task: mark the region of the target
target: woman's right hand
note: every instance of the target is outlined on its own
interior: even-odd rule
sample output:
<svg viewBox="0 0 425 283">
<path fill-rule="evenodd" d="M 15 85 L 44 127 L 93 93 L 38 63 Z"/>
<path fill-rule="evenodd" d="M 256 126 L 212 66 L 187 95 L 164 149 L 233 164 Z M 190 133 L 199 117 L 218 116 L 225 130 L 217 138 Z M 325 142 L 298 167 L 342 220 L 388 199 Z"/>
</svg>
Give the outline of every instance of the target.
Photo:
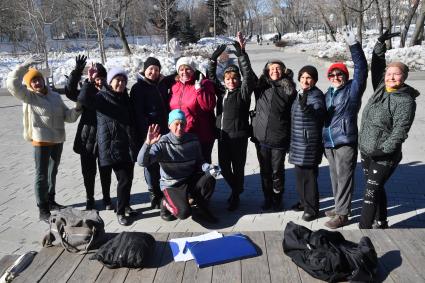
<svg viewBox="0 0 425 283">
<path fill-rule="evenodd" d="M 383 43 L 387 40 L 391 39 L 391 38 L 396 36 L 400 36 L 400 32 L 390 33 L 390 30 L 386 30 L 382 35 L 378 37 L 378 41 L 382 43 Z"/>
<path fill-rule="evenodd" d="M 90 82 L 94 82 L 94 81 L 96 77 L 98 72 L 96 67 L 95 67 L 94 63 L 92 63 L 88 70 L 88 75 L 87 75 Z"/>
<path fill-rule="evenodd" d="M 161 136 L 160 132 L 160 128 L 158 124 L 153 124 L 148 127 L 148 131 L 145 143 L 148 145 L 151 145 L 159 141 L 159 140 Z"/>
</svg>

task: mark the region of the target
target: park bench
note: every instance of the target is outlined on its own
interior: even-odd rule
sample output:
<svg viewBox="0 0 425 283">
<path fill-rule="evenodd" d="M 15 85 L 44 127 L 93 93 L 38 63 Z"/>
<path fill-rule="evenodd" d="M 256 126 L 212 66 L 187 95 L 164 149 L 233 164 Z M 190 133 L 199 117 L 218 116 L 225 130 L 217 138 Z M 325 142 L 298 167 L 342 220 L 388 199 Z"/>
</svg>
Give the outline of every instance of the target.
<svg viewBox="0 0 425 283">
<path fill-rule="evenodd" d="M 147 267 L 139 270 L 123 268 L 117 269 L 108 269 L 97 261 L 89 260 L 90 254 L 85 255 L 71 254 L 58 247 L 44 248 L 38 253 L 30 266 L 12 282 L 20 282 L 173 282 L 217 282 L 221 283 L 234 282 L 320 282 L 295 265 L 283 252 L 282 245 L 283 232 L 273 231 L 262 232 L 245 232 L 261 250 L 261 256 L 200 269 L 196 265 L 194 261 L 182 262 L 174 262 L 167 240 L 173 238 L 192 236 L 201 233 L 154 233 L 157 243 L 154 255 Z M 388 229 L 386 230 L 349 230 L 341 231 L 346 239 L 356 242 L 363 236 L 369 236 L 373 243 L 378 254 L 379 264 L 377 282 L 425 282 L 425 229 Z M 0 260 L 0 273 L 17 257 L 16 256 L 7 256 Z"/>
</svg>

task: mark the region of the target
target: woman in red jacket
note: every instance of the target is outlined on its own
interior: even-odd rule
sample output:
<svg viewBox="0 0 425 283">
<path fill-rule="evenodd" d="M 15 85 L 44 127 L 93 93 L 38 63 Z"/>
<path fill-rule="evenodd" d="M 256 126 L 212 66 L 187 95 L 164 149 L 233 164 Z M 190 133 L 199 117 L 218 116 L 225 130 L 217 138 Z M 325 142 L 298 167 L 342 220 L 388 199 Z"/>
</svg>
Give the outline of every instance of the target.
<svg viewBox="0 0 425 283">
<path fill-rule="evenodd" d="M 215 91 L 213 83 L 209 80 L 204 78 L 203 74 L 195 69 L 193 61 L 188 57 L 181 57 L 176 64 L 176 68 L 177 72 L 176 81 L 171 88 L 170 110 L 179 109 L 185 113 L 187 123 L 186 128 L 186 132 L 192 133 L 196 134 L 200 142 L 203 156 L 206 162 L 211 163 L 211 154 L 215 138 L 215 119 L 214 110 L 216 103 Z"/>
</svg>

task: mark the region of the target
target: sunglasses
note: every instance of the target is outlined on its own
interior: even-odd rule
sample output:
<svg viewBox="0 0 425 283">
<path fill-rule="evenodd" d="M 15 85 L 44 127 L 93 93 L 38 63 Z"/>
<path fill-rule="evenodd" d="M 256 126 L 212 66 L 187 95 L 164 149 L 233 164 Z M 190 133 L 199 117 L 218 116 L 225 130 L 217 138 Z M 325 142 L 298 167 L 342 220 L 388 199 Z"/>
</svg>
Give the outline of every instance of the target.
<svg viewBox="0 0 425 283">
<path fill-rule="evenodd" d="M 328 74 L 328 78 L 340 77 L 344 76 L 344 74 L 339 72 L 337 73 L 330 73 Z"/>
</svg>

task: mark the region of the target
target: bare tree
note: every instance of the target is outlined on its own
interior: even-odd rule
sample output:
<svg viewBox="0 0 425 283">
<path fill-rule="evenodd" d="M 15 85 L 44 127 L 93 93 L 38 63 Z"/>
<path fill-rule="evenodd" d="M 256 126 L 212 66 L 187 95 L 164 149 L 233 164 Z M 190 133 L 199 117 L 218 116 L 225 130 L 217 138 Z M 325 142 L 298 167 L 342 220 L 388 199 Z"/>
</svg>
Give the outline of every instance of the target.
<svg viewBox="0 0 425 283">
<path fill-rule="evenodd" d="M 425 13 L 425 4 L 423 1 L 421 7 L 416 23 L 415 30 L 413 34 L 410 42 L 410 46 L 416 45 L 420 45 L 424 37 L 424 33 Z"/>
<path fill-rule="evenodd" d="M 418 7 L 420 1 L 418 0 L 413 0 L 413 5 L 409 10 L 407 17 L 405 19 L 405 23 L 403 28 L 401 32 L 400 45 L 400 47 L 404 47 L 407 35 L 412 19 L 415 14 Z"/>
<path fill-rule="evenodd" d="M 131 55 L 131 51 L 129 47 L 125 32 L 125 28 L 127 19 L 127 13 L 130 6 L 133 0 L 114 0 L 107 4 L 110 11 L 110 17 L 103 18 L 103 21 L 111 28 L 112 28 L 119 37 L 123 45 L 123 48 L 126 55 Z"/>
</svg>

